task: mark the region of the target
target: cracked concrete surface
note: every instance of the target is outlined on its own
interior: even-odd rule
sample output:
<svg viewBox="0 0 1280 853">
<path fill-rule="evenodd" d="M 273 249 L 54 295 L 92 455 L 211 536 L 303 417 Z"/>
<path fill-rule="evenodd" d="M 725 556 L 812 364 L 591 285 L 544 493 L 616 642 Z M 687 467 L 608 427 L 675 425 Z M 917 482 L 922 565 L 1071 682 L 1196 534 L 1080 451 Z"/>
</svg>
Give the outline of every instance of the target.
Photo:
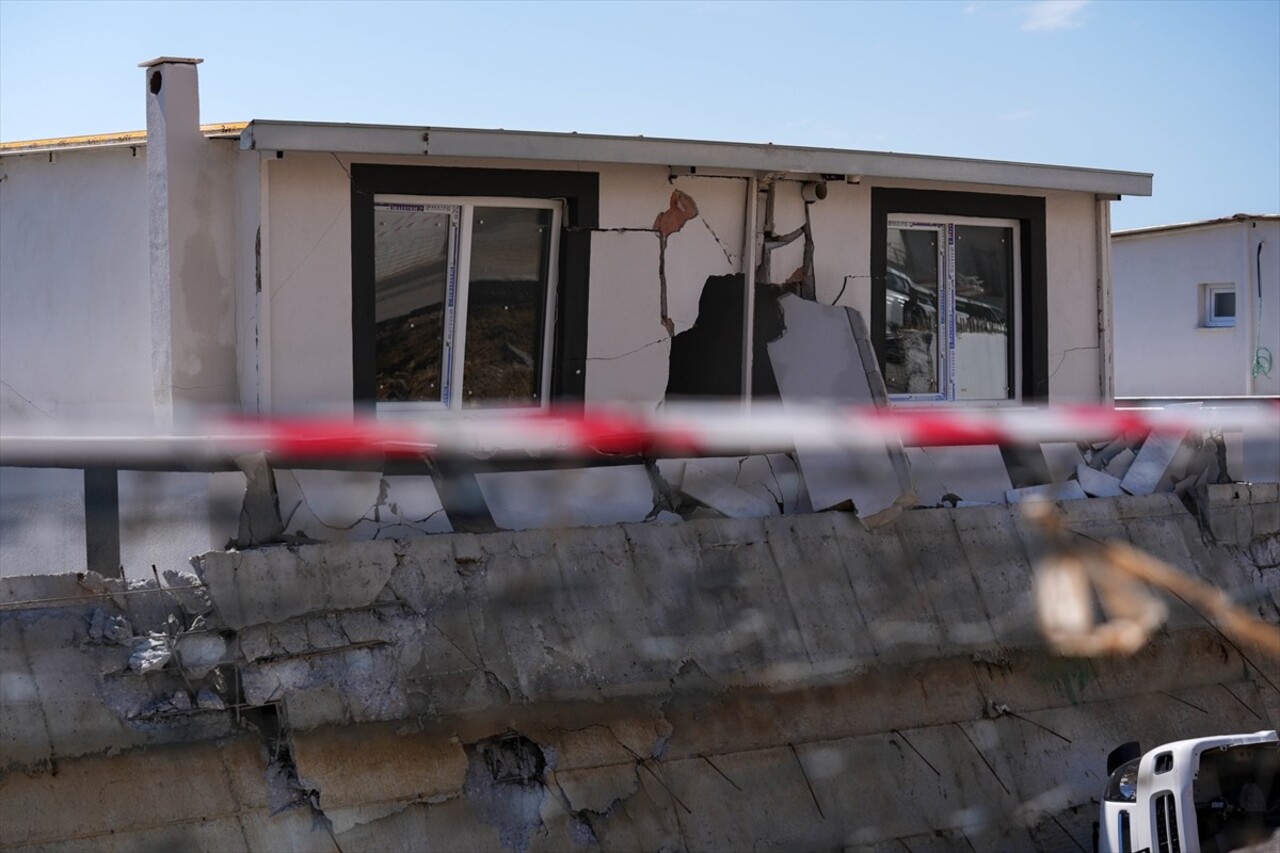
<svg viewBox="0 0 1280 853">
<path fill-rule="evenodd" d="M 755 845 L 870 849 L 931 838 L 982 849 L 1086 845 L 1105 754 L 1116 742 L 1274 727 L 1280 704 L 1275 675 L 1176 604 L 1166 630 L 1134 659 L 1078 661 L 1049 657 L 1032 629 L 1029 592 L 1031 542 L 1013 508 L 994 506 L 908 511 L 893 525 L 871 531 L 842 513 L 429 538 L 344 545 L 282 546 L 202 555 L 195 565 L 204 592 L 159 593 L 153 584 L 61 576 L 0 579 L 3 697 L 0 745 L 0 845 L 15 849 L 135 849 L 141 846 L 334 849 L 739 849 Z M 1273 623 L 1280 608 L 1273 583 L 1280 505 L 1275 485 L 1213 486 L 1198 493 L 1195 516 L 1173 494 L 1079 501 L 1064 506 L 1070 526 L 1090 535 L 1121 537 L 1226 590 L 1271 589 L 1252 606 Z M 225 649 L 223 660 L 173 661 L 142 675 L 127 668 L 133 637 L 149 633 Z M 536 760 L 493 758 L 495 744 L 515 744 Z M 291 794 L 271 795 L 284 766 Z M 191 577 L 174 574 L 167 586 L 197 586 Z"/>
</svg>

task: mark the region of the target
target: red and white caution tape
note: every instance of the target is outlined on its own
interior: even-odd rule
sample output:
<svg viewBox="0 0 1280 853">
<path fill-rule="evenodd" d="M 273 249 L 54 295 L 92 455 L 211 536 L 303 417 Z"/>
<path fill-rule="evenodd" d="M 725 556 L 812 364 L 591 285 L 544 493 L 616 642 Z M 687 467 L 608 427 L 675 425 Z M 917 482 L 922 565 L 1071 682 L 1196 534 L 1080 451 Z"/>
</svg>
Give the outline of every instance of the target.
<svg viewBox="0 0 1280 853">
<path fill-rule="evenodd" d="M 419 419 L 338 418 L 223 420 L 186 434 L 0 435 L 0 466 L 79 467 L 156 467 L 170 463 L 207 471 L 246 453 L 266 452 L 275 464 L 423 458 L 566 459 L 611 455 L 650 455 L 660 457 L 727 456 L 803 450 L 873 448 L 899 442 L 910 447 L 1009 445 L 1104 439 L 1133 434 L 1184 434 L 1189 431 L 1238 430 L 1280 438 L 1280 404 L 1266 403 L 1218 408 L 1118 409 L 1103 406 L 1007 407 L 978 409 L 840 408 L 825 406 L 753 406 L 748 412 L 739 404 L 692 406 L 647 413 L 625 408 L 600 408 L 423 417 Z"/>
</svg>

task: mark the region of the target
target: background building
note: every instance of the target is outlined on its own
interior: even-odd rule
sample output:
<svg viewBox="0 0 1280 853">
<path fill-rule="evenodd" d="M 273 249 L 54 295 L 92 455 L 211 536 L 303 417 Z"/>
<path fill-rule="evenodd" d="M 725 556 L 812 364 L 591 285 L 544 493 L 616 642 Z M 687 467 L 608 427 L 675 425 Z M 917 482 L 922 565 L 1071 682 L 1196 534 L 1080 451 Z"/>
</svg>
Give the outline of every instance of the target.
<svg viewBox="0 0 1280 853">
<path fill-rule="evenodd" d="M 1112 257 L 1116 394 L 1121 397 L 1230 396 L 1280 394 L 1280 257 L 1280 215 L 1236 215 L 1218 219 L 1122 231 L 1113 234 Z"/>
</svg>

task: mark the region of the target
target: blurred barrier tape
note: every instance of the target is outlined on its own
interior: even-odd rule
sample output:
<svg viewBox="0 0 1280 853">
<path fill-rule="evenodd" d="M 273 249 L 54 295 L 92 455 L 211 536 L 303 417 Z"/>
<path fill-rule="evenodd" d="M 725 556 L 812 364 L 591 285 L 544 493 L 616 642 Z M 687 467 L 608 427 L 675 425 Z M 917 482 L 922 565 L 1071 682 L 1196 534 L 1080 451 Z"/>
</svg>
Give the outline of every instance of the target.
<svg viewBox="0 0 1280 853">
<path fill-rule="evenodd" d="M 872 448 L 899 441 L 909 447 L 1008 445 L 1103 439 L 1132 433 L 1182 435 L 1189 431 L 1248 430 L 1280 437 L 1280 404 L 1262 403 L 1253 406 L 1189 409 L 1120 409 L 1103 406 L 1007 407 L 977 409 L 847 408 L 828 407 L 725 404 L 666 408 L 656 413 L 620 408 L 488 413 L 406 418 L 303 418 L 214 420 L 183 434 L 146 434 L 101 430 L 96 434 L 0 435 L 0 466 L 55 467 L 115 466 L 166 463 L 223 465 L 243 453 L 266 451 L 277 466 L 296 460 L 417 459 L 451 457 L 572 459 L 602 454 L 678 457 L 737 455 L 846 448 Z"/>
</svg>

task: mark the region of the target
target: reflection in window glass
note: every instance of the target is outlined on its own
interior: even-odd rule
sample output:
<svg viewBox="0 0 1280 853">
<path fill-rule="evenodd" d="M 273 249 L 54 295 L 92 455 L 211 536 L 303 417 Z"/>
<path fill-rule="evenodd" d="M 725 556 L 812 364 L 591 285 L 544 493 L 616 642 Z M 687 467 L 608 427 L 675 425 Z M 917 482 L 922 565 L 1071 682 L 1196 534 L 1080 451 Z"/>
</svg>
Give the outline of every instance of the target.
<svg viewBox="0 0 1280 853">
<path fill-rule="evenodd" d="M 541 384 L 543 341 L 551 229 L 552 210 L 537 208 L 475 208 L 472 227 L 463 384 L 463 405 L 502 403 L 506 405 L 539 405 Z"/>
<path fill-rule="evenodd" d="M 1012 310 L 1013 274 L 1013 229 L 1005 227 L 955 225 L 955 399 L 1005 399 L 1010 396 L 1009 377 L 1010 338 L 1009 319 Z"/>
<path fill-rule="evenodd" d="M 450 298 L 451 258 L 459 210 L 422 205 L 375 204 L 375 310 L 376 332 L 375 353 L 377 401 L 442 401 L 444 362 L 443 350 L 446 307 Z"/>
<path fill-rule="evenodd" d="M 891 225 L 888 230 L 886 281 L 886 306 L 885 383 L 890 394 L 938 394 L 940 379 L 939 340 L 939 296 L 941 289 L 939 262 L 939 231 L 935 228 L 905 228 Z"/>
</svg>

